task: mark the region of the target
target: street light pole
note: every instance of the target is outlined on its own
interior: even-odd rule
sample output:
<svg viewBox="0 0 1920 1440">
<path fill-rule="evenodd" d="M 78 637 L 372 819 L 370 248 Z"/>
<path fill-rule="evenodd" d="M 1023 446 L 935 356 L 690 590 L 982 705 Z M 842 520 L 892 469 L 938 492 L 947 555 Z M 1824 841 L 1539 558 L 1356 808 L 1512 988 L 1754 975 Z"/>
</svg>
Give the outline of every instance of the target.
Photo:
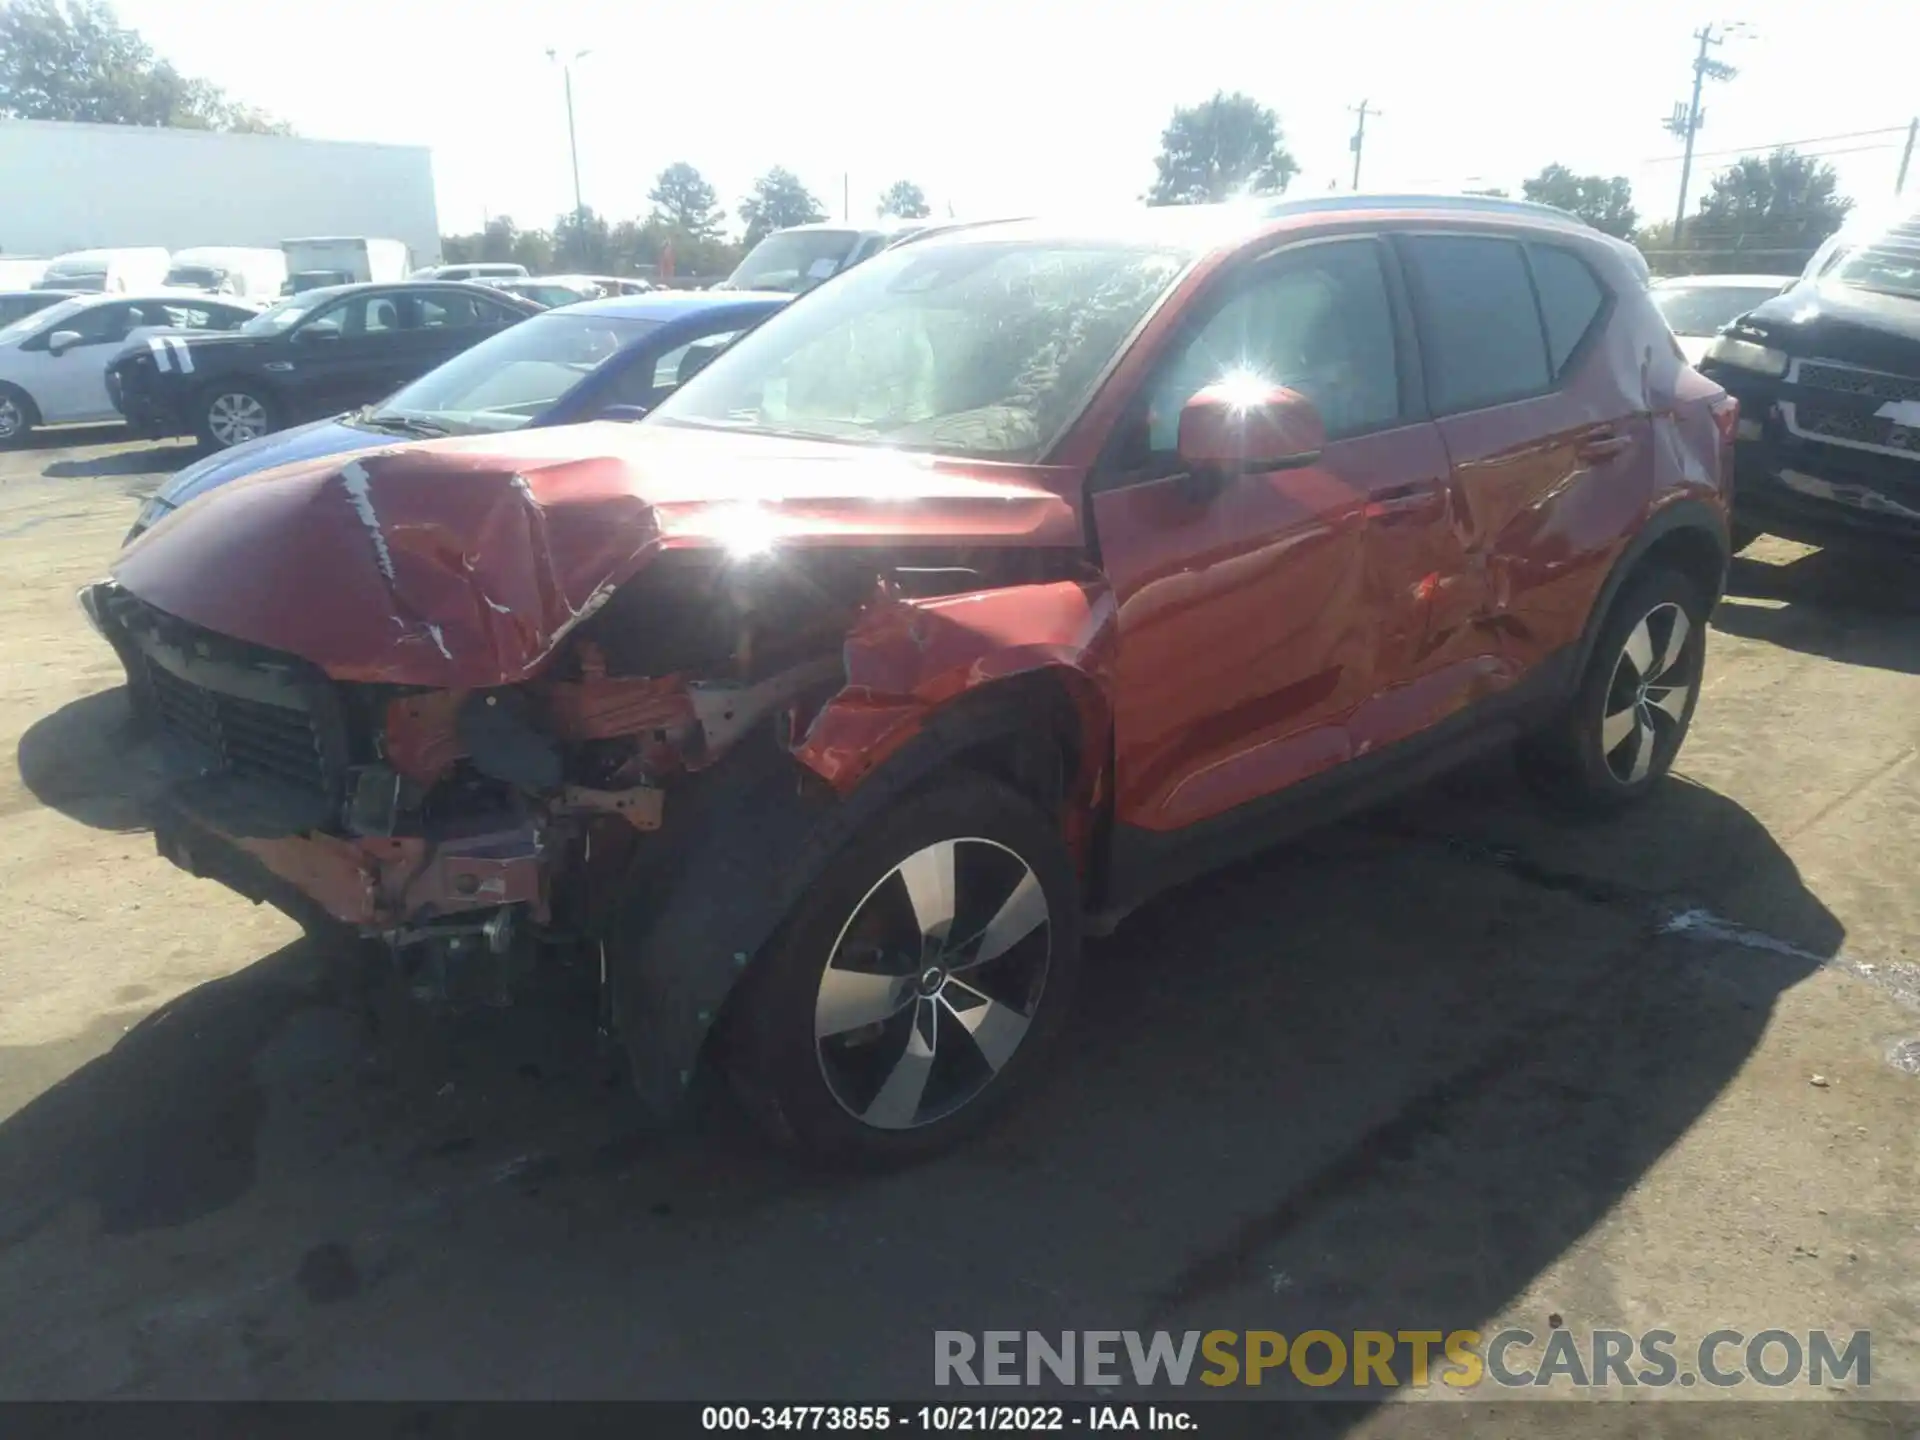
<svg viewBox="0 0 1920 1440">
<path fill-rule="evenodd" d="M 577 138 L 571 83 L 571 65 L 590 54 L 591 50 L 579 50 L 569 59 L 562 62 L 556 50 L 550 48 L 546 52 L 549 59 L 562 65 L 567 116 L 576 219 L 584 213 L 578 161 Z"/>
</svg>

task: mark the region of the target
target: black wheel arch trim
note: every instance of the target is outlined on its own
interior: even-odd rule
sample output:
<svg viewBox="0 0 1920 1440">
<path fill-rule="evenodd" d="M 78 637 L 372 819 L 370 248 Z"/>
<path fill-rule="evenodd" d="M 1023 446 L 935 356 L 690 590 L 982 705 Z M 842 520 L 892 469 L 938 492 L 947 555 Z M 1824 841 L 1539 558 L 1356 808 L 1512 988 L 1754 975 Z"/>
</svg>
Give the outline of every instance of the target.
<svg viewBox="0 0 1920 1440">
<path fill-rule="evenodd" d="M 1575 663 L 1569 669 L 1569 684 L 1577 688 L 1590 660 L 1600 632 L 1620 592 L 1639 570 L 1654 547 L 1674 534 L 1695 530 L 1711 542 L 1718 557 L 1717 573 L 1705 598 L 1710 609 L 1724 588 L 1732 552 L 1728 523 L 1723 513 L 1705 501 L 1689 497 L 1667 503 L 1647 520 L 1613 565 L 1589 613 L 1580 641 Z"/>
<path fill-rule="evenodd" d="M 630 874 L 608 918 L 615 926 L 633 926 L 630 940 L 611 932 L 605 942 L 614 1018 L 642 1104 L 660 1121 L 684 1118 L 715 1023 L 754 959 L 844 847 L 884 810 L 979 748 L 1033 733 L 1031 708 L 997 682 L 963 697 L 931 717 L 923 728 L 846 796 L 837 795 L 775 742 L 770 731 L 739 746 L 723 763 L 676 786 L 667 801 L 665 834 L 673 835 L 673 853 Z"/>
</svg>

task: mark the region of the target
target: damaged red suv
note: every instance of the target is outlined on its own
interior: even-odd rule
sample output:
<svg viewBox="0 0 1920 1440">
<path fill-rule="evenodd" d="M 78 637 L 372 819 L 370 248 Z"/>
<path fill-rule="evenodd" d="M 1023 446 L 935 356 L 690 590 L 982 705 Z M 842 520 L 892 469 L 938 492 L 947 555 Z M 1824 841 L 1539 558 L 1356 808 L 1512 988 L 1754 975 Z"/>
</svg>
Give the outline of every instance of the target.
<svg viewBox="0 0 1920 1440">
<path fill-rule="evenodd" d="M 891 249 L 769 319 L 634 426 L 606 423 L 417 444 L 292 466 L 217 491 L 158 524 L 84 598 L 178 774 L 154 822 L 163 854 L 254 897 L 325 915 L 453 977 L 569 946 L 599 968 L 604 1014 L 648 1103 L 672 1113 L 707 1070 L 724 1075 L 774 1136 L 815 1157 L 901 1159 L 945 1145 L 1018 1093 L 1066 1018 L 1087 935 L 1187 876 L 1496 745 L 1520 740 L 1527 773 L 1568 804 L 1600 811 L 1641 797 L 1674 762 L 1698 694 L 1706 621 L 1726 571 L 1731 400 L 1679 358 L 1630 250 L 1551 210 L 1494 201 L 1362 197 L 1238 209 L 1152 210 L 1102 226 L 987 224 Z"/>
</svg>

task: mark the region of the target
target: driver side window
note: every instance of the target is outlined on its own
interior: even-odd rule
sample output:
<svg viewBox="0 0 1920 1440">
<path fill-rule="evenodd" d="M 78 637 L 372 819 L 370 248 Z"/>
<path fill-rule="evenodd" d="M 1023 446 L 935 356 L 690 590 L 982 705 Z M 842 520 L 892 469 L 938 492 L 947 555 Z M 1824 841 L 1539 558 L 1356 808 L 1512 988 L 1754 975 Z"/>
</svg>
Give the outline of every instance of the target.
<svg viewBox="0 0 1920 1440">
<path fill-rule="evenodd" d="M 35 348 L 45 348 L 52 334 L 71 331 L 81 336 L 79 345 L 92 345 L 124 341 L 134 324 L 133 307 L 124 302 L 95 305 L 52 325 L 41 337 Z"/>
<path fill-rule="evenodd" d="M 1401 418 L 1394 318 L 1376 243 L 1368 239 L 1314 245 L 1282 256 L 1257 270 L 1224 302 L 1150 388 L 1146 417 L 1150 449 L 1155 457 L 1171 457 L 1176 447 L 1181 409 L 1196 393 L 1222 380 L 1243 375 L 1298 391 L 1320 410 L 1329 439 L 1386 427 Z"/>
</svg>

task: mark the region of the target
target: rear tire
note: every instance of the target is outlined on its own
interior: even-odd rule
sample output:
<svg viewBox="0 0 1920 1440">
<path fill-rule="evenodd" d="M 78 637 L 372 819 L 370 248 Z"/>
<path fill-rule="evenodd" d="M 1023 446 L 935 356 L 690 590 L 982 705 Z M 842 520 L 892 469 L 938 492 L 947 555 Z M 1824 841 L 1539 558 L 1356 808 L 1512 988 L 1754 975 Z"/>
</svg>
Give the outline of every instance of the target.
<svg viewBox="0 0 1920 1440">
<path fill-rule="evenodd" d="M 1694 582 L 1678 571 L 1661 565 L 1629 580 L 1606 617 L 1574 696 L 1558 718 L 1519 748 L 1521 771 L 1551 800 L 1576 813 L 1607 814 L 1642 799 L 1671 768 L 1689 727 L 1703 671 L 1708 608 Z"/>
<path fill-rule="evenodd" d="M 8 448 L 24 443 L 40 420 L 37 408 L 29 395 L 15 386 L 0 384 L 0 448 Z"/>
<path fill-rule="evenodd" d="M 907 797 L 867 827 L 836 856 L 754 964 L 729 1009 L 723 1042 L 725 1065 L 744 1106 L 773 1139 L 809 1162 L 866 1167 L 912 1162 L 943 1150 L 985 1125 L 1030 1082 L 1064 1021 L 1071 1000 L 1080 952 L 1080 900 L 1075 869 L 1055 826 L 1018 792 L 985 775 L 957 773 Z"/>
<path fill-rule="evenodd" d="M 196 434 L 202 448 L 211 451 L 223 450 L 270 433 L 279 428 L 278 408 L 272 397 L 255 387 L 243 383 L 214 383 L 202 391 L 197 409 Z"/>
</svg>

